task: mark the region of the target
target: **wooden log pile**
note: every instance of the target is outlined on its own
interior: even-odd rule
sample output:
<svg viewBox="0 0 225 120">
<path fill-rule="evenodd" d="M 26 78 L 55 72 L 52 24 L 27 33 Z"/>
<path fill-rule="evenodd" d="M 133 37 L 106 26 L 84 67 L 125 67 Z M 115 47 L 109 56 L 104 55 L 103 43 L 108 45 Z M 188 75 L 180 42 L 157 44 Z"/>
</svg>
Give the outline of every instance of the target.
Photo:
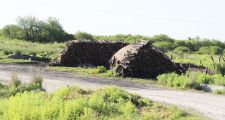
<svg viewBox="0 0 225 120">
<path fill-rule="evenodd" d="M 159 75 L 165 73 L 177 71 L 175 64 L 175 63 L 172 62 L 170 58 L 163 53 L 149 42 L 140 42 L 142 43 L 132 44 L 134 45 L 129 45 L 121 49 L 116 53 L 114 54 L 110 60 L 110 68 L 114 70 L 120 75 L 126 77 L 132 77 L 151 78 L 155 78 Z"/>
<path fill-rule="evenodd" d="M 102 42 L 96 41 L 81 40 L 83 41 L 76 40 L 72 40 L 74 41 L 69 41 L 66 45 L 66 47 L 61 53 L 58 60 L 57 61 L 54 65 L 69 66 L 79 66 L 83 65 L 87 66 L 91 65 L 94 66 L 98 66 L 102 65 L 106 67 L 109 67 L 109 61 L 113 54 L 117 52 L 120 49 L 127 45 L 128 45 L 128 43 L 118 42 L 100 41 Z"/>
</svg>

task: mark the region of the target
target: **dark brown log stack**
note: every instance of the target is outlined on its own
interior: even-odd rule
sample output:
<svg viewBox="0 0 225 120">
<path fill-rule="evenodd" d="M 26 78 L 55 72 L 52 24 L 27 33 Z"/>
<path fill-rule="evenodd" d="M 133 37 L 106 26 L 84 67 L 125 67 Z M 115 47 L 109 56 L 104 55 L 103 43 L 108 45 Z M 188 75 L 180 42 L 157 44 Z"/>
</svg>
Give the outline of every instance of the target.
<svg viewBox="0 0 225 120">
<path fill-rule="evenodd" d="M 114 70 L 119 74 L 125 77 L 139 77 L 150 78 L 154 78 L 161 74 L 171 72 L 177 71 L 175 64 L 173 63 L 169 57 L 168 57 L 158 49 L 149 42 L 140 42 L 142 43 L 132 44 L 134 45 L 129 45 L 121 49 L 116 53 L 114 54 L 110 60 L 110 68 Z"/>
<path fill-rule="evenodd" d="M 100 41 L 102 42 L 96 41 L 81 40 L 83 41 L 76 40 L 72 40 L 74 41 L 69 41 L 66 45 L 66 47 L 61 53 L 57 62 L 56 63 L 57 65 L 66 66 L 71 66 L 90 65 L 98 66 L 102 65 L 106 67 L 109 67 L 109 61 L 113 54 L 117 52 L 120 49 L 127 45 L 128 45 L 128 43 L 118 42 Z"/>
</svg>

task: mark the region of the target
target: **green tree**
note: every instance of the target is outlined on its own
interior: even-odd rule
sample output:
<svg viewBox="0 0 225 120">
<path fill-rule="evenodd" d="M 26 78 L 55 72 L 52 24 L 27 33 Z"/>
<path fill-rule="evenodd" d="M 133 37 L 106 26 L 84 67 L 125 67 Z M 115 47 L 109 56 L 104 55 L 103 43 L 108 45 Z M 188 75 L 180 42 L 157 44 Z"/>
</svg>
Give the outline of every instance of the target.
<svg viewBox="0 0 225 120">
<path fill-rule="evenodd" d="M 21 38 L 22 36 L 22 32 L 21 28 L 16 25 L 10 24 L 11 25 L 7 25 L 3 27 L 2 31 L 2 35 L 8 38 L 8 39 Z"/>
<path fill-rule="evenodd" d="M 214 55 L 223 54 L 223 49 L 217 46 L 211 46 L 207 47 L 201 47 L 198 52 L 198 53 L 203 54 L 209 54 Z"/>
<path fill-rule="evenodd" d="M 160 49 L 161 50 L 165 52 L 169 51 L 174 49 L 174 46 L 172 42 L 168 42 L 164 41 L 166 42 L 156 42 L 152 45 L 154 45 Z"/>
<path fill-rule="evenodd" d="M 22 17 L 18 18 L 18 24 L 23 30 L 25 34 L 24 38 L 27 40 L 35 41 L 37 38 L 38 40 L 37 35 L 38 34 L 39 34 L 41 30 L 40 26 L 40 22 L 39 21 L 36 17 L 32 16 L 28 16 L 26 17 Z"/>
<path fill-rule="evenodd" d="M 166 35 L 162 34 L 158 35 L 156 35 L 150 38 L 150 41 L 157 42 L 174 42 L 175 40 Z"/>
<path fill-rule="evenodd" d="M 65 41 L 71 39 L 73 39 L 73 36 L 69 34 L 64 31 L 62 26 L 59 22 L 58 19 L 54 18 L 55 17 L 50 17 L 45 21 L 40 20 L 35 17 L 31 16 L 26 16 L 28 17 L 22 17 L 18 18 L 18 24 L 22 29 L 24 32 L 24 39 L 27 40 L 41 42 L 52 42 L 56 41 L 60 42 Z"/>
<path fill-rule="evenodd" d="M 174 50 L 175 53 L 189 53 L 190 51 L 191 50 L 187 47 L 183 46 L 179 46 L 178 48 L 177 46 Z"/>
<path fill-rule="evenodd" d="M 90 34 L 85 32 L 81 32 L 80 31 L 76 33 L 75 33 L 74 37 L 76 38 L 74 39 L 81 40 L 94 40 L 94 39 L 93 35 Z"/>
<path fill-rule="evenodd" d="M 47 21 L 46 31 L 45 31 L 47 34 L 47 39 L 50 41 L 64 41 L 67 34 L 63 29 L 62 25 L 59 23 L 58 19 L 57 19 L 53 17 L 49 17 Z"/>
</svg>

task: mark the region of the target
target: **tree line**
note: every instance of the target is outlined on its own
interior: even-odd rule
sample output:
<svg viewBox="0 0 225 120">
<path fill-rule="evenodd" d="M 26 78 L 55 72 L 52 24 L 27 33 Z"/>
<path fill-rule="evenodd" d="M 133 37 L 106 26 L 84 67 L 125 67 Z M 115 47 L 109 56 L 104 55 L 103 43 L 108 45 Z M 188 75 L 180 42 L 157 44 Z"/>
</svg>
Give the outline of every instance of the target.
<svg viewBox="0 0 225 120">
<path fill-rule="evenodd" d="M 186 52 L 193 53 L 193 52 L 201 54 L 221 54 L 225 53 L 225 42 L 222 42 L 218 40 L 212 39 L 203 39 L 199 37 L 190 38 L 192 37 L 190 37 L 185 40 L 177 40 L 163 34 L 152 36 L 152 37 L 140 35 L 130 35 L 132 34 L 125 35 L 121 34 L 113 35 L 105 36 L 107 35 L 97 35 L 99 36 L 94 35 L 84 32 L 80 32 L 80 31 L 74 34 L 70 34 L 66 32 L 65 31 L 62 26 L 59 22 L 59 20 L 53 17 L 50 17 L 46 20 L 41 20 L 33 16 L 27 16 L 25 17 L 19 17 L 17 20 L 17 24 L 12 24 L 4 26 L 0 31 L 0 35 L 2 35 L 8 38 L 9 39 L 21 39 L 34 42 L 63 42 L 68 41 L 74 39 L 78 39 L 85 40 L 83 39 L 92 40 L 103 40 L 118 41 L 122 41 L 130 43 L 134 43 L 140 41 L 150 41 L 156 46 L 165 52 L 171 51 L 180 52 Z"/>
<path fill-rule="evenodd" d="M 28 16 L 26 17 L 19 17 L 17 20 L 17 24 L 12 24 L 4 26 L 1 31 L 3 35 L 9 39 L 21 39 L 34 42 L 52 42 L 56 41 L 59 42 L 66 41 L 72 39 L 73 39 L 73 35 L 66 33 L 62 26 L 56 18 L 52 17 L 50 17 L 46 20 L 40 20 L 37 18 L 33 16 Z"/>
</svg>

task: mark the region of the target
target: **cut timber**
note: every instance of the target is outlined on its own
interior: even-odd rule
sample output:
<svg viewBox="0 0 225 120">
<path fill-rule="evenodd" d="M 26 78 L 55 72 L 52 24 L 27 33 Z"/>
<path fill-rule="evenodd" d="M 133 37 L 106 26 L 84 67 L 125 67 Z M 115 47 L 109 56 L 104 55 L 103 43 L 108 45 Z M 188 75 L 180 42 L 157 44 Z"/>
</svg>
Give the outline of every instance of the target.
<svg viewBox="0 0 225 120">
<path fill-rule="evenodd" d="M 175 64 L 173 63 L 169 57 L 168 57 L 158 49 L 149 42 L 140 42 L 142 43 L 132 44 L 134 45 L 129 45 L 121 49 L 116 53 L 114 54 L 110 60 L 110 68 L 114 70 L 120 75 L 124 76 L 125 77 L 138 77 L 151 78 L 155 78 L 159 75 L 165 73 L 177 71 L 176 68 Z"/>
<path fill-rule="evenodd" d="M 66 66 L 84 66 L 82 65 L 89 66 L 98 66 L 102 65 L 106 67 L 109 67 L 109 61 L 113 54 L 117 52 L 118 50 L 127 45 L 129 45 L 127 43 L 119 42 L 113 42 L 105 41 L 97 42 L 99 41 L 77 40 L 72 40 L 74 41 L 69 41 L 66 45 L 66 47 L 61 53 L 58 60 L 55 64 L 57 65 Z"/>
</svg>

